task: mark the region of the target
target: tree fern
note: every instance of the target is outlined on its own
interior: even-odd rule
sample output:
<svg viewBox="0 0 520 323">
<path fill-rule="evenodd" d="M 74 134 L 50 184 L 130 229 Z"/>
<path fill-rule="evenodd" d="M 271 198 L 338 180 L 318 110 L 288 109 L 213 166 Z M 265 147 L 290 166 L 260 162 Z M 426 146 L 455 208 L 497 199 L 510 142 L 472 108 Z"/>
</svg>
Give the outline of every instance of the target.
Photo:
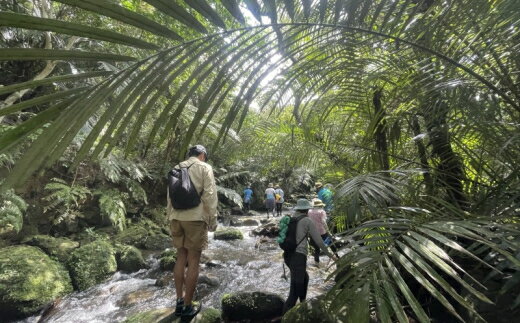
<svg viewBox="0 0 520 323">
<path fill-rule="evenodd" d="M 19 196 L 15 194 L 13 190 L 8 190 L 1 194 L 0 195 L 0 236 L 6 233 L 12 232 L 17 233 L 22 229 L 23 223 L 23 218 L 28 206 L 26 202 Z"/>
<path fill-rule="evenodd" d="M 84 217 L 80 211 L 81 206 L 91 194 L 90 190 L 86 187 L 75 185 L 69 185 L 65 180 L 57 178 L 52 178 L 50 183 L 45 185 L 44 190 L 48 193 L 42 199 L 45 203 L 44 212 L 53 212 L 52 218 L 53 224 L 58 224 L 64 221 L 68 223 L 75 221 L 78 217 Z"/>
<path fill-rule="evenodd" d="M 105 218 L 109 219 L 113 227 L 114 227 L 119 231 L 123 231 L 127 226 L 126 211 L 125 202 L 128 198 L 128 194 L 123 193 L 116 189 L 110 189 L 106 190 L 99 190 L 94 193 L 99 197 L 99 206 L 101 211 L 101 215 Z"/>
</svg>

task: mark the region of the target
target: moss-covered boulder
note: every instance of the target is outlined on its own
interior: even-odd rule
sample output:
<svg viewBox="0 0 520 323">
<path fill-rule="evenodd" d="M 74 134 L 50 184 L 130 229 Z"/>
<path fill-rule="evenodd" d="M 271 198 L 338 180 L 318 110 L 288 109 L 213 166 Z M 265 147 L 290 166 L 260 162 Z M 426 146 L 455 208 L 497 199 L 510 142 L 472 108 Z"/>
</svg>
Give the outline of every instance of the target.
<svg viewBox="0 0 520 323">
<path fill-rule="evenodd" d="M 284 300 L 279 296 L 274 294 L 259 292 L 241 292 L 234 294 L 227 294 L 222 299 L 222 317 L 227 321 L 239 321 L 243 320 L 258 321 L 273 319 L 282 316 Z"/>
<path fill-rule="evenodd" d="M 142 254 L 140 250 L 133 246 L 125 245 L 119 245 L 116 247 L 116 251 L 117 269 L 126 272 L 134 272 L 147 267 L 144 259 Z"/>
<path fill-rule="evenodd" d="M 131 316 L 124 321 L 124 323 L 168 323 L 173 322 L 173 316 L 174 308 L 163 308 L 161 309 L 157 309 L 139 313 Z"/>
<path fill-rule="evenodd" d="M 3 321 L 9 318 L 28 316 L 38 311 L 47 304 L 60 297 L 72 292 L 72 286 L 69 274 L 62 264 L 52 259 L 37 247 L 23 246 L 13 246 L 0 249 L 0 308 L 2 313 L 1 317 Z"/>
<path fill-rule="evenodd" d="M 225 229 L 216 231 L 214 234 L 214 239 L 219 240 L 239 240 L 243 239 L 243 235 L 241 231 L 237 229 L 231 228 L 227 228 Z"/>
<path fill-rule="evenodd" d="M 121 244 L 132 245 L 140 249 L 157 250 L 163 250 L 172 246 L 172 238 L 166 234 L 162 228 L 148 219 L 141 219 L 139 222 L 132 224 L 126 229 L 115 236 L 114 241 Z"/>
<path fill-rule="evenodd" d="M 77 242 L 67 238 L 56 238 L 51 236 L 45 235 L 36 235 L 25 238 L 22 243 L 29 245 L 38 247 L 43 250 L 47 254 L 61 262 L 65 263 L 73 250 L 79 247 L 79 242 Z"/>
<path fill-rule="evenodd" d="M 177 253 L 175 249 L 169 249 L 163 252 L 162 252 L 159 258 L 160 266 L 161 269 L 167 271 L 173 270 L 177 257 Z"/>
<path fill-rule="evenodd" d="M 115 252 L 111 245 L 105 241 L 95 241 L 74 250 L 67 262 L 67 265 L 75 288 L 79 290 L 84 290 L 94 285 L 102 282 L 117 270 L 117 264 L 115 256 Z"/>
<path fill-rule="evenodd" d="M 318 322 L 329 323 L 333 323 L 342 321 L 333 313 L 329 312 L 329 304 L 320 298 L 315 298 L 298 304 L 286 313 L 285 314 L 282 319 L 282 323 L 290 323 L 294 322 L 303 323 L 311 323 Z"/>
<path fill-rule="evenodd" d="M 173 247 L 173 241 L 171 237 L 163 233 L 159 233 L 157 234 L 153 234 L 147 237 L 144 242 L 144 249 L 151 250 L 162 250 Z"/>
</svg>

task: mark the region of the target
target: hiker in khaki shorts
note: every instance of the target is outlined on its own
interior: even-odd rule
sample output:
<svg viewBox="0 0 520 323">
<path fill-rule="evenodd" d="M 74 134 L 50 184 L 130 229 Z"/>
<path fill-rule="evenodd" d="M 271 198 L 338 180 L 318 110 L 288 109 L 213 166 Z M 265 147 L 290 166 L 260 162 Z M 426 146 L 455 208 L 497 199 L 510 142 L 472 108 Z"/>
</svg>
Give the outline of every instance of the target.
<svg viewBox="0 0 520 323">
<path fill-rule="evenodd" d="M 174 269 L 174 276 L 177 299 L 176 304 L 175 316 L 188 317 L 195 316 L 200 310 L 200 305 L 193 304 L 193 297 L 199 274 L 199 264 L 202 250 L 207 248 L 208 242 L 208 231 L 215 231 L 217 224 L 217 192 L 212 167 L 206 163 L 207 157 L 207 150 L 201 145 L 197 145 L 190 148 L 188 152 L 188 159 L 174 168 L 188 167 L 189 176 L 200 197 L 200 204 L 192 208 L 186 209 L 175 209 L 172 205 L 168 191 L 167 213 L 170 224 L 174 247 L 177 249 L 177 259 Z M 186 271 L 186 262 L 188 266 Z"/>
</svg>

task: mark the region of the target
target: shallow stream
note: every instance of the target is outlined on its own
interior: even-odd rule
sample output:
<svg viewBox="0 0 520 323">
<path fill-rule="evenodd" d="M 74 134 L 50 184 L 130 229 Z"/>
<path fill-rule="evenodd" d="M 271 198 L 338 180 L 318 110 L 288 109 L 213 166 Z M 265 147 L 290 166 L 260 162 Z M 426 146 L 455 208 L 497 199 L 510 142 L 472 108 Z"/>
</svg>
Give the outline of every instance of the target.
<svg viewBox="0 0 520 323">
<path fill-rule="evenodd" d="M 253 237 L 249 234 L 256 226 L 236 227 L 243 232 L 244 240 L 222 241 L 212 239 L 214 234 L 210 233 L 208 250 L 203 251 L 201 270 L 196 298 L 202 301 L 203 307 L 221 308 L 220 300 L 224 294 L 244 291 L 248 292 L 257 291 L 276 293 L 286 299 L 289 289 L 289 281 L 283 278 L 282 253 L 274 238 Z M 106 322 L 122 322 L 131 315 L 153 309 L 172 307 L 176 297 L 171 274 L 161 271 L 155 254 L 149 254 L 147 257 L 150 268 L 132 274 L 116 273 L 104 283 L 93 287 L 85 291 L 72 293 L 60 301 L 43 318 L 39 315 L 28 318 L 18 323 L 49 322 L 99 323 Z M 321 267 L 312 266 L 312 257 L 308 257 L 308 270 L 310 277 L 308 299 L 323 293 L 331 287 L 331 282 L 324 282 L 328 272 L 326 268 L 327 257 L 323 256 Z M 254 219 L 259 221 L 266 216 L 257 216 L 239 217 L 241 219 Z M 163 281 L 166 286 L 155 286 L 158 279 Z M 286 267 L 287 275 L 290 273 Z"/>
</svg>

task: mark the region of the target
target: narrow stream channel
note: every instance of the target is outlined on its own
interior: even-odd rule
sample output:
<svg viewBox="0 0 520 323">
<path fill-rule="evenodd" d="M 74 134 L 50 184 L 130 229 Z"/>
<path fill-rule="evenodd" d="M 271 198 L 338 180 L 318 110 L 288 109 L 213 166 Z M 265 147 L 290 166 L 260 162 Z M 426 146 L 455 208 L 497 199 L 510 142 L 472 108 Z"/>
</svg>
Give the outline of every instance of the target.
<svg viewBox="0 0 520 323">
<path fill-rule="evenodd" d="M 236 227 L 243 232 L 244 240 L 226 241 L 214 240 L 211 232 L 209 239 L 209 248 L 203 252 L 201 270 L 196 297 L 202 301 L 203 307 L 221 308 L 220 300 L 224 294 L 244 291 L 248 292 L 259 291 L 275 293 L 286 299 L 289 288 L 289 281 L 283 278 L 282 253 L 275 240 L 271 238 L 254 237 L 249 234 L 256 226 Z M 130 316 L 148 310 L 173 306 L 175 291 L 171 275 L 160 270 L 156 255 L 151 253 L 148 257 L 149 269 L 130 274 L 117 272 L 106 282 L 82 292 L 75 292 L 62 299 L 46 317 L 34 316 L 18 322 L 20 323 L 53 322 L 96 323 L 121 322 Z M 328 273 L 325 267 L 328 258 L 324 257 L 320 268 L 312 266 L 313 259 L 309 256 L 308 269 L 310 277 L 308 299 L 321 294 L 331 287 L 332 282 L 325 282 Z M 155 286 L 158 278 L 167 281 L 166 286 Z M 262 216 L 239 217 L 241 219 L 256 219 L 259 223 Z"/>
</svg>

